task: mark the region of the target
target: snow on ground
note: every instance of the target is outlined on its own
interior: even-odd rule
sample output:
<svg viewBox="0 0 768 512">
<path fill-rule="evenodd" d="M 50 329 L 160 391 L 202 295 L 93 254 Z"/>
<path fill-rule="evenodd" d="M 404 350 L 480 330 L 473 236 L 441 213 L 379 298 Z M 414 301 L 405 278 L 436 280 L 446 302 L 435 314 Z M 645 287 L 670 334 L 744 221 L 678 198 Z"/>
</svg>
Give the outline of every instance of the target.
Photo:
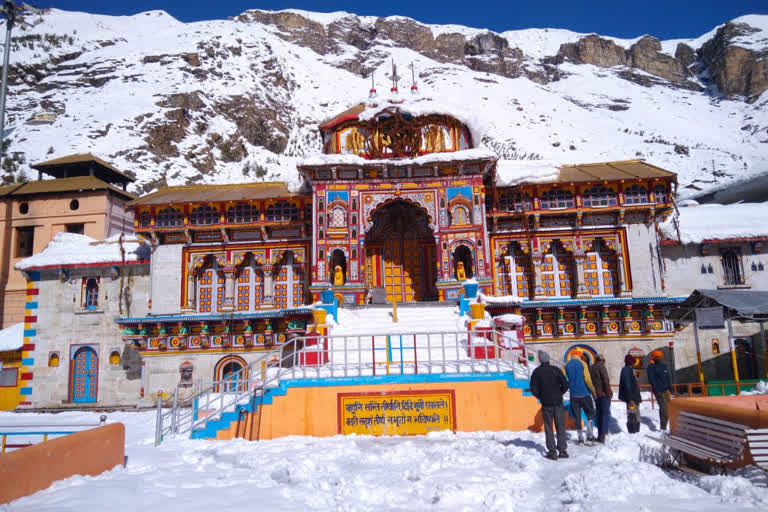
<svg viewBox="0 0 768 512">
<path fill-rule="evenodd" d="M 3 509 L 8 512 L 123 511 L 209 512 L 218 509 L 277 511 L 317 510 L 322 511 L 411 510 L 460 511 L 602 511 L 631 510 L 740 511 L 768 509 L 768 492 L 764 472 L 751 467 L 726 476 L 698 476 L 660 469 L 655 463 L 663 459 L 660 445 L 645 436 L 657 434 L 658 415 L 645 402 L 640 434 L 626 434 L 624 404 L 613 403 L 611 432 L 605 445 L 584 448 L 569 443 L 570 460 L 550 461 L 544 458 L 544 434 L 528 432 L 431 433 L 425 436 L 403 437 L 336 436 L 331 438 L 289 437 L 267 441 L 202 441 L 170 438 L 158 448 L 153 447 L 154 412 L 110 413 L 109 420 L 125 423 L 127 464 L 96 477 L 76 476 L 56 483 L 50 488 L 13 502 Z M 35 417 L 51 421 L 97 421 L 98 413 L 68 412 Z M 31 414 L 0 413 L 0 423 L 29 421 Z"/>
<path fill-rule="evenodd" d="M 678 230 L 680 242 L 685 244 L 694 243 L 700 243 L 704 240 L 721 240 L 735 238 L 743 238 L 768 236 L 768 226 L 765 221 L 768 217 L 768 203 L 741 203 L 743 204 L 720 205 L 715 204 L 699 205 L 692 205 L 679 208 L 679 214 L 669 218 L 660 226 L 663 237 L 670 240 L 678 240 Z"/>
</svg>

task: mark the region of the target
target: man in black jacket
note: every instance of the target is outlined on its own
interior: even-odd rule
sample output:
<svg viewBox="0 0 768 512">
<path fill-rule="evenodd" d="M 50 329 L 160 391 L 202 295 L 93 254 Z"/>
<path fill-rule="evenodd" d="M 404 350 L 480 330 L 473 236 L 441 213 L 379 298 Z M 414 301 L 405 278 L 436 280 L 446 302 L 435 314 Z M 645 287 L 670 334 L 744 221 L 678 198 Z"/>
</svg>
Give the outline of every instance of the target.
<svg viewBox="0 0 768 512">
<path fill-rule="evenodd" d="M 638 433 L 640 425 L 640 418 L 639 405 L 642 399 L 639 386 L 636 378 L 634 374 L 635 356 L 628 354 L 625 357 L 625 365 L 620 372 L 619 399 L 627 404 L 627 427 L 629 433 Z"/>
<path fill-rule="evenodd" d="M 562 370 L 553 366 L 549 363 L 550 355 L 541 349 L 538 353 L 540 365 L 533 372 L 530 379 L 531 392 L 541 402 L 541 411 L 545 432 L 547 452 L 546 457 L 552 460 L 568 457 L 565 424 L 565 411 L 563 407 L 563 395 L 568 389 L 568 382 Z M 553 433 L 553 419 L 557 433 L 557 445 Z"/>
</svg>

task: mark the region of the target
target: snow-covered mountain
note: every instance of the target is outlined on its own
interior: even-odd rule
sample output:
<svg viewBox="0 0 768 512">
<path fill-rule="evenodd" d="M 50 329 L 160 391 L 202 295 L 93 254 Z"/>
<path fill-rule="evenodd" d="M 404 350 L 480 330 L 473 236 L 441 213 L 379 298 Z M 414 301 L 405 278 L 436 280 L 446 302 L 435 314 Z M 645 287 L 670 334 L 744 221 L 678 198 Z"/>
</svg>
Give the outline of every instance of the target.
<svg viewBox="0 0 768 512">
<path fill-rule="evenodd" d="M 682 196 L 768 172 L 768 22 L 768 16 L 743 16 L 693 40 L 659 41 L 649 36 L 628 40 L 549 29 L 533 29 L 500 33 L 454 25 L 426 25 L 404 17 L 376 18 L 337 13 L 247 11 L 234 19 L 183 24 L 160 10 L 123 18 L 50 10 L 24 17 L 29 26 L 15 28 L 12 48 L 8 107 L 11 159 L 3 164 L 4 173 L 30 172 L 27 164 L 77 152 L 94 152 L 137 177 L 136 192 L 146 192 L 162 184 L 213 183 L 282 179 L 297 186 L 296 160 L 321 151 L 317 124 L 367 97 L 372 75 L 379 91 L 390 90 L 392 62 L 397 65 L 401 94 L 409 94 L 413 67 L 421 95 L 463 106 L 477 120 L 484 145 L 506 159 L 548 159 L 572 163 L 640 158 L 679 173 Z"/>
</svg>

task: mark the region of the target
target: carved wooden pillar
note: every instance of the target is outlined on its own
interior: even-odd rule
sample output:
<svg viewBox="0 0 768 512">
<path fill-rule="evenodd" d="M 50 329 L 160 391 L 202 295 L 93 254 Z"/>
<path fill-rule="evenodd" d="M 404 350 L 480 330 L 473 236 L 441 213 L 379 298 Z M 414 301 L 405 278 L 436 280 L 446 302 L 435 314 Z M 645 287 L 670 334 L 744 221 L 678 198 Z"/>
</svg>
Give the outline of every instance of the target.
<svg viewBox="0 0 768 512">
<path fill-rule="evenodd" d="M 235 282 L 236 267 L 232 265 L 226 265 L 223 270 L 225 280 L 224 285 L 224 296 L 221 310 L 230 312 L 235 310 L 235 300 L 234 296 Z"/>
<path fill-rule="evenodd" d="M 263 276 L 263 299 L 262 303 L 266 305 L 274 305 L 274 265 L 270 264 L 260 265 Z"/>
<path fill-rule="evenodd" d="M 627 297 L 631 296 L 631 293 L 628 289 L 625 277 L 625 264 L 624 259 L 622 253 L 621 247 L 617 247 L 617 276 L 619 287 L 621 297 Z"/>
<path fill-rule="evenodd" d="M 183 310 L 188 311 L 196 311 L 196 299 L 197 277 L 197 271 L 194 265 L 190 264 L 187 269 L 186 282 L 186 296 Z"/>
<path fill-rule="evenodd" d="M 534 300 L 546 300 L 547 296 L 544 294 L 544 290 L 542 286 L 542 275 L 541 266 L 543 259 L 543 255 L 538 251 L 534 251 L 531 258 L 533 266 L 534 292 Z"/>
<path fill-rule="evenodd" d="M 589 298 L 590 295 L 586 284 L 585 275 L 585 267 L 586 255 L 585 251 L 581 249 L 576 249 L 573 254 L 576 268 L 575 278 L 576 298 L 579 299 Z"/>
</svg>

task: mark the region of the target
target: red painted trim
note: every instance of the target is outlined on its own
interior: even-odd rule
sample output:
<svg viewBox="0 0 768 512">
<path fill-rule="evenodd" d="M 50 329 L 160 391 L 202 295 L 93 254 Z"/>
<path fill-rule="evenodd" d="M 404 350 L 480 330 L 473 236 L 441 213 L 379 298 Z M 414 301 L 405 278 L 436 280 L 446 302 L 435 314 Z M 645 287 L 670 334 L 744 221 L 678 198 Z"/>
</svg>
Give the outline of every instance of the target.
<svg viewBox="0 0 768 512">
<path fill-rule="evenodd" d="M 19 402 L 19 405 L 32 405 L 30 401 L 21 401 L 23 402 Z"/>
<path fill-rule="evenodd" d="M 349 120 L 358 120 L 358 114 L 349 114 L 340 118 L 334 119 L 327 123 L 319 125 L 318 128 L 321 130 L 325 130 L 330 129 L 337 126 L 342 123 Z"/>
<path fill-rule="evenodd" d="M 82 264 L 77 264 L 49 265 L 29 267 L 23 270 L 43 270 L 48 269 L 71 268 L 86 268 L 93 267 L 116 266 L 120 266 L 124 263 L 120 261 L 115 261 L 111 262 L 94 263 Z M 124 265 L 130 265 L 149 264 L 150 260 L 138 260 L 134 261 L 126 261 Z"/>
<path fill-rule="evenodd" d="M 28 380 L 33 380 L 33 372 L 25 372 L 27 373 L 22 373 L 20 379 L 30 381 Z"/>
<path fill-rule="evenodd" d="M 26 294 L 27 296 L 34 295 L 39 295 L 39 289 L 33 288 L 32 289 L 28 289 L 26 290 Z"/>
<path fill-rule="evenodd" d="M 700 243 L 712 243 L 733 242 L 741 242 L 764 241 L 768 241 L 768 237 L 737 237 L 739 238 L 716 239 L 705 239 Z"/>
<path fill-rule="evenodd" d="M 24 344 L 22 347 L 22 351 L 30 351 L 34 350 L 35 346 L 36 345 L 31 343 L 29 344 Z"/>
<path fill-rule="evenodd" d="M 679 245 L 679 242 L 676 240 L 661 240 L 661 242 L 660 242 L 662 246 L 666 246 Z"/>
<path fill-rule="evenodd" d="M 37 316 L 25 316 L 24 318 L 24 322 L 27 323 L 36 323 L 37 321 Z"/>
</svg>

